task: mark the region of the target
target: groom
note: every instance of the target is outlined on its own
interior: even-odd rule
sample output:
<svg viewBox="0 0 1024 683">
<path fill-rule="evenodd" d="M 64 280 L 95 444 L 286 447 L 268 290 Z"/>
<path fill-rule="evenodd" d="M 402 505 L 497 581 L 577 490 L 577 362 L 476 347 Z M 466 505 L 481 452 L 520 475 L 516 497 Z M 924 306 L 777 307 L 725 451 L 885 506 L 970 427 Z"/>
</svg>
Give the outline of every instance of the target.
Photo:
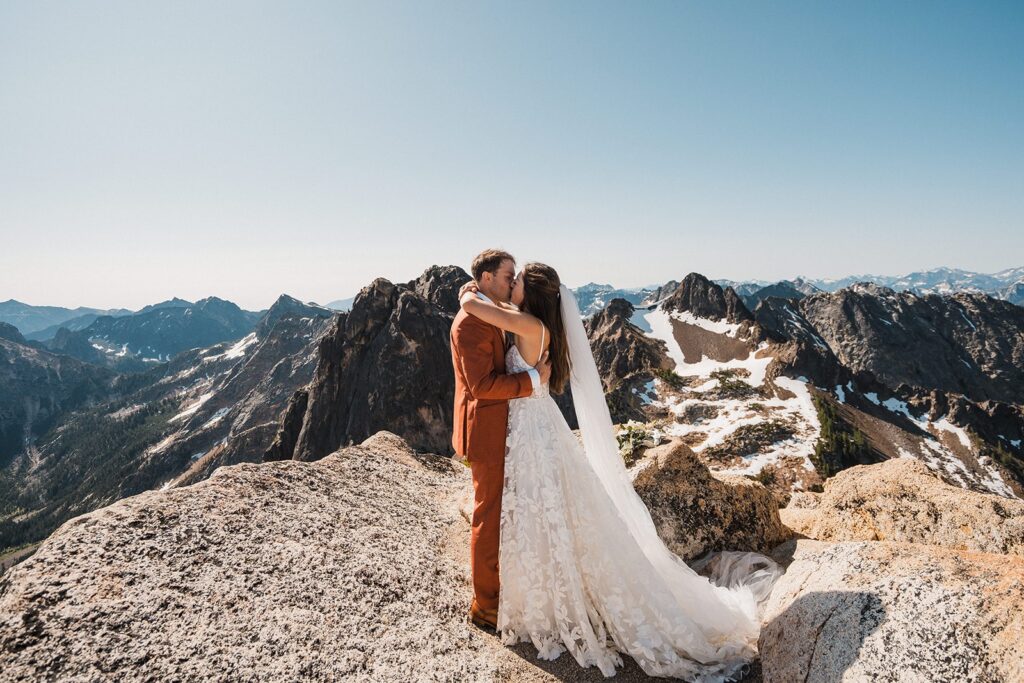
<svg viewBox="0 0 1024 683">
<path fill-rule="evenodd" d="M 455 380 L 454 426 L 452 442 L 456 454 L 467 459 L 471 467 L 474 496 L 470 550 L 474 595 L 469 614 L 474 625 L 496 627 L 499 587 L 499 532 L 509 400 L 530 395 L 537 386 L 548 381 L 551 369 L 546 352 L 535 370 L 509 375 L 505 368 L 506 336 L 502 330 L 460 310 L 453 321 L 450 337 Z M 509 253 L 498 250 L 485 250 L 474 259 L 471 269 L 481 297 L 494 302 L 510 302 L 516 261 Z"/>
</svg>

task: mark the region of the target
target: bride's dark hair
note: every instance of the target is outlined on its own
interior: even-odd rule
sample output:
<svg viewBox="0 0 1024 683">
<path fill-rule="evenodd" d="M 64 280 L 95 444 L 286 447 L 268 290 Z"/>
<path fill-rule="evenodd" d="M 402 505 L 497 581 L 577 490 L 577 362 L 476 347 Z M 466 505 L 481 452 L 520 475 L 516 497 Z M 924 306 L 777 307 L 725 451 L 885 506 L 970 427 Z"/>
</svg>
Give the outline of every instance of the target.
<svg viewBox="0 0 1024 683">
<path fill-rule="evenodd" d="M 562 393 L 568 381 L 571 369 L 566 334 L 561 314 L 560 297 L 560 278 L 554 269 L 544 264 L 532 262 L 524 265 L 522 273 L 524 281 L 524 295 L 523 310 L 540 319 L 546 327 L 550 336 L 549 357 L 552 367 L 549 383 L 550 390 L 558 394 Z"/>
</svg>

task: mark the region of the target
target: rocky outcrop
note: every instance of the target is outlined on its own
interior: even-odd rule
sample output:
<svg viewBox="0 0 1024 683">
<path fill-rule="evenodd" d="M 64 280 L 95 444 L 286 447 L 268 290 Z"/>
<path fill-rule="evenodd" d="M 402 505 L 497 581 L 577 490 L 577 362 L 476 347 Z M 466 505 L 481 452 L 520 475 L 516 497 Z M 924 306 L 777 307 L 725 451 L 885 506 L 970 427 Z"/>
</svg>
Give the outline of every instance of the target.
<svg viewBox="0 0 1024 683">
<path fill-rule="evenodd" d="M 193 487 L 141 494 L 66 523 L 33 556 L 0 579 L 0 655 L 6 680 L 115 678 L 122 681 L 163 679 L 326 680 L 352 676 L 370 679 L 411 680 L 426 670 L 439 678 L 479 678 L 492 670 L 495 663 L 472 641 L 463 617 L 468 601 L 465 571 L 442 552 L 457 514 L 445 497 L 466 483 L 469 471 L 437 455 L 418 459 L 399 439 L 384 434 L 312 464 L 293 462 L 227 467 Z"/>
<path fill-rule="evenodd" d="M 586 321 L 585 326 L 598 369 L 607 390 L 623 378 L 639 372 L 651 372 L 661 369 L 670 369 L 674 366 L 667 356 L 664 342 L 647 336 L 629 321 L 635 310 L 632 304 L 623 299 L 613 299 L 608 306 Z"/>
<path fill-rule="evenodd" d="M 460 287 L 472 278 L 462 269 L 456 266 L 440 266 L 434 265 L 429 268 L 415 280 L 409 282 L 405 286 L 430 303 L 445 313 L 454 317 L 460 309 L 458 294 Z"/>
<path fill-rule="evenodd" d="M 26 344 L 26 340 L 16 326 L 4 322 L 0 322 L 0 339 L 5 339 L 20 344 Z"/>
<path fill-rule="evenodd" d="M 271 445 L 264 451 L 263 462 L 292 459 L 294 444 L 298 442 L 308 404 L 309 393 L 305 388 L 295 392 L 289 400 L 288 404 L 283 414 Z"/>
<path fill-rule="evenodd" d="M 668 311 L 691 312 L 694 316 L 715 320 L 725 320 L 731 323 L 753 322 L 753 316 L 736 293 L 731 287 L 722 288 L 699 273 L 689 273 L 661 306 Z"/>
<path fill-rule="evenodd" d="M 584 323 L 598 370 L 606 391 L 610 391 L 623 380 L 639 373 L 649 375 L 658 370 L 670 370 L 674 365 L 668 357 L 664 342 L 645 335 L 643 331 L 629 321 L 635 310 L 632 304 L 624 299 L 613 299 L 605 308 Z"/>
<path fill-rule="evenodd" d="M 449 336 L 458 287 L 470 277 L 458 269 L 433 267 L 409 285 L 397 285 L 380 278 L 359 293 L 350 312 L 339 314 L 319 344 L 317 368 L 309 387 L 301 426 L 293 441 L 294 409 L 270 457 L 313 461 L 346 444 L 359 441 L 385 427 L 407 439 L 416 448 L 432 452 L 450 453 L 454 386 Z"/>
<path fill-rule="evenodd" d="M 695 559 L 713 550 L 736 550 L 766 552 L 792 536 L 790 532 L 780 521 L 776 500 L 762 484 L 741 476 L 714 476 L 691 449 L 679 441 L 672 442 L 650 449 L 636 467 L 633 480 L 634 488 L 649 509 L 659 534 L 672 551 L 686 560 Z"/>
<path fill-rule="evenodd" d="M 1018 681 L 1024 679 L 1024 558 L 960 551 L 931 546 L 889 542 L 826 543 L 801 539 L 776 550 L 776 558 L 792 560 L 784 576 L 777 582 L 766 609 L 759 645 L 764 683 L 790 683 L 794 681 L 884 680 L 955 681 Z"/>
<path fill-rule="evenodd" d="M 975 401 L 994 400 L 1017 404 L 1024 402 L 1024 308 L 981 294 L 958 293 L 951 296 L 930 295 L 918 296 L 908 292 L 899 293 L 872 284 L 859 284 L 832 294 L 817 294 L 799 301 L 800 312 L 845 366 L 855 373 L 869 372 L 889 387 L 909 386 L 962 394 Z"/>
<path fill-rule="evenodd" d="M 780 512 L 784 523 L 798 533 L 814 539 L 831 541 L 874 540 L 909 542 L 936 545 L 955 549 L 1024 555 L 1024 502 L 967 490 L 941 482 L 921 461 L 909 458 L 898 458 L 874 465 L 852 467 L 827 480 L 823 494 L 805 494 Z"/>
<path fill-rule="evenodd" d="M 540 661 L 531 643 L 505 647 L 493 634 L 468 625 L 466 614 L 472 594 L 468 564 L 469 528 L 457 506 L 471 489 L 469 469 L 444 457 L 418 454 L 394 434 L 380 433 L 359 445 L 343 449 L 311 464 L 293 461 L 223 467 L 195 486 L 144 493 L 74 519 L 55 532 L 32 557 L 0 577 L 0 655 L 2 680 L 193 680 L 540 681 L 595 680 L 596 670 L 583 671 L 567 653 L 554 661 Z M 625 681 L 649 680 L 628 657 L 616 678 Z"/>
<path fill-rule="evenodd" d="M 648 336 L 630 321 L 635 309 L 629 301 L 618 298 L 612 300 L 606 307 L 586 320 L 584 324 L 599 374 L 602 380 L 613 422 L 620 423 L 630 420 L 645 420 L 643 405 L 651 400 L 647 397 L 645 388 L 659 372 L 673 369 L 674 364 L 668 357 L 664 342 Z M 574 424 L 575 414 L 562 408 L 569 424 Z"/>
</svg>

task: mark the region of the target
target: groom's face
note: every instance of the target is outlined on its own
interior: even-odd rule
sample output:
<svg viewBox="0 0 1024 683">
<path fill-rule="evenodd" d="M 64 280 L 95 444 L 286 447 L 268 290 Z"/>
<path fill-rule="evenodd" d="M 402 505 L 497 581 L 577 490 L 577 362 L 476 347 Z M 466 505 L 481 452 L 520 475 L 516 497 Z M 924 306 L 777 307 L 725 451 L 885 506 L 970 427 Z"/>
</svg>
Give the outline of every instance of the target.
<svg viewBox="0 0 1024 683">
<path fill-rule="evenodd" d="M 508 303 L 511 298 L 513 283 L 515 276 L 515 265 L 513 261 L 505 259 L 494 273 L 484 273 L 484 279 L 488 281 L 482 284 L 491 291 L 484 291 L 488 296 L 504 303 Z"/>
</svg>

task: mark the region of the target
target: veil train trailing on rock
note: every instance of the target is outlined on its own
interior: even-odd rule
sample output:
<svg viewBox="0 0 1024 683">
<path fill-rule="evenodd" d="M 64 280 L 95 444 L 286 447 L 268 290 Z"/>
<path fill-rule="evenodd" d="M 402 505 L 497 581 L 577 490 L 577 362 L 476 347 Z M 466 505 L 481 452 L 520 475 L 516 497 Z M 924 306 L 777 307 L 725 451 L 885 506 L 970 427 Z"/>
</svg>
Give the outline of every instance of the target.
<svg viewBox="0 0 1024 683">
<path fill-rule="evenodd" d="M 698 560 L 699 573 L 670 551 L 658 534 L 649 510 L 635 491 L 618 449 L 604 392 L 576 301 L 570 289 L 560 286 L 561 309 L 571 365 L 570 386 L 582 436 L 582 447 L 547 394 L 511 401 L 502 513 L 501 564 L 502 582 L 497 626 L 506 645 L 530 639 L 543 659 L 553 659 L 567 648 L 582 666 L 596 665 L 608 677 L 622 664 L 620 652 L 631 655 L 648 675 L 681 677 L 693 681 L 726 681 L 740 675 L 756 656 L 762 608 L 782 570 L 772 559 L 753 552 L 714 552 Z M 506 357 L 511 371 L 527 366 L 513 346 Z"/>
<path fill-rule="evenodd" d="M 633 487 L 613 435 L 613 427 L 600 378 L 575 297 L 568 287 L 560 285 L 561 313 L 565 327 L 571 365 L 571 391 L 587 460 L 604 486 L 630 531 L 669 586 L 680 585 L 680 579 L 691 577 L 697 573 L 669 550 L 658 534 L 649 511 Z M 763 606 L 782 570 L 776 563 L 762 554 L 751 552 L 724 551 L 710 553 L 694 563 L 698 570 L 706 571 L 715 585 L 728 588 L 739 596 L 749 595 L 757 606 Z M 693 599 L 690 594 L 680 598 Z"/>
</svg>

